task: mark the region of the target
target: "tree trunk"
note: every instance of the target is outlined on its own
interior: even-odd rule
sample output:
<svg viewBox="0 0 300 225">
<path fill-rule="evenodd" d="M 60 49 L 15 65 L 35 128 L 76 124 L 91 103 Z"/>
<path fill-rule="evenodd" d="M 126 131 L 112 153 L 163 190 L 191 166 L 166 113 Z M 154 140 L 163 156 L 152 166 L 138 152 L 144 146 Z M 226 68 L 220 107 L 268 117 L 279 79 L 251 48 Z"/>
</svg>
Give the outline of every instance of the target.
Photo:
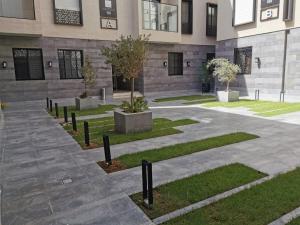
<svg viewBox="0 0 300 225">
<path fill-rule="evenodd" d="M 229 92 L 229 88 L 230 82 L 228 80 L 227 85 L 227 92 Z"/>
<path fill-rule="evenodd" d="M 132 78 L 130 79 L 131 83 L 131 109 L 133 107 L 134 101 L 134 78 Z"/>
</svg>

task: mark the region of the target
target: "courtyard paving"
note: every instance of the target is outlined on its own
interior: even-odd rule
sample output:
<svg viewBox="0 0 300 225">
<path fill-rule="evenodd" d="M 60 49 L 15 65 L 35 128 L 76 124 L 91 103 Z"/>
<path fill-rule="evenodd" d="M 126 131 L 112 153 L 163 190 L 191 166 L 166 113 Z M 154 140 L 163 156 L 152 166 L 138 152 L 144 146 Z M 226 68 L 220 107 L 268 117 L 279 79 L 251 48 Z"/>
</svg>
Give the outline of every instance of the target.
<svg viewBox="0 0 300 225">
<path fill-rule="evenodd" d="M 135 168 L 108 175 L 98 166 L 95 161 L 104 160 L 103 148 L 88 151 L 84 151 L 45 110 L 43 103 L 31 102 L 11 104 L 0 116 L 0 182 L 2 193 L 2 225 L 134 225 L 146 225 L 152 223 L 130 199 L 127 195 L 141 191 L 141 168 Z M 153 166 L 154 182 L 155 186 L 161 184 L 214 168 L 235 162 L 239 162 L 271 175 L 290 170 L 300 165 L 300 152 L 299 131 L 300 127 L 296 125 L 258 118 L 203 109 L 194 106 L 184 107 L 178 104 L 173 107 L 164 108 L 168 103 L 153 105 L 154 116 L 175 119 L 192 118 L 201 123 L 179 128 L 185 133 L 112 146 L 112 153 L 114 157 L 127 153 L 139 151 L 240 131 L 259 135 L 261 138 L 254 140 L 156 163 Z"/>
</svg>

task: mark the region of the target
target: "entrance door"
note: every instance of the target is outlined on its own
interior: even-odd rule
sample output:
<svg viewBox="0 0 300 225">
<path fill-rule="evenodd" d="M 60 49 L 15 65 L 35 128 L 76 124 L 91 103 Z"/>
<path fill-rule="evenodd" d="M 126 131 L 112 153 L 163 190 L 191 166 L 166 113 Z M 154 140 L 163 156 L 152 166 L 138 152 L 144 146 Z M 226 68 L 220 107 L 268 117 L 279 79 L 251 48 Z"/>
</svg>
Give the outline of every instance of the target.
<svg viewBox="0 0 300 225">
<path fill-rule="evenodd" d="M 113 89 L 114 93 L 123 92 L 130 92 L 131 90 L 130 82 L 129 80 L 124 78 L 122 74 L 117 73 L 114 68 L 113 66 L 112 69 L 112 73 L 113 85 Z M 138 91 L 138 79 L 135 79 L 135 91 Z"/>
<path fill-rule="evenodd" d="M 215 88 L 215 79 L 212 74 L 212 71 L 208 71 L 208 77 L 207 82 L 202 84 L 202 88 L 203 92 L 207 93 L 214 92 Z M 213 59 L 215 58 L 215 53 L 207 53 L 207 62 L 208 62 Z"/>
</svg>

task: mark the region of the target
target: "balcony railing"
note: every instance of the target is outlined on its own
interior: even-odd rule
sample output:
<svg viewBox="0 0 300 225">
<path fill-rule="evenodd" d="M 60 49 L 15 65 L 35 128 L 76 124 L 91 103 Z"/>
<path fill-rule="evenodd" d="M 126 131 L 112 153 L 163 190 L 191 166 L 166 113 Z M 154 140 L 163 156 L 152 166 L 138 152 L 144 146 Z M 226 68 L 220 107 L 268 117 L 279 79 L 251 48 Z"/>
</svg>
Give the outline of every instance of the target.
<svg viewBox="0 0 300 225">
<path fill-rule="evenodd" d="M 142 4 L 143 24 L 143 29 L 149 30 L 153 30 L 171 32 L 178 32 L 178 6 L 176 5 L 165 4 L 144 0 L 142 0 Z"/>
<path fill-rule="evenodd" d="M 23 19 L 28 19 L 33 20 L 35 19 L 34 0 L 0 0 L 0 17 L 5 17 Z"/>
</svg>

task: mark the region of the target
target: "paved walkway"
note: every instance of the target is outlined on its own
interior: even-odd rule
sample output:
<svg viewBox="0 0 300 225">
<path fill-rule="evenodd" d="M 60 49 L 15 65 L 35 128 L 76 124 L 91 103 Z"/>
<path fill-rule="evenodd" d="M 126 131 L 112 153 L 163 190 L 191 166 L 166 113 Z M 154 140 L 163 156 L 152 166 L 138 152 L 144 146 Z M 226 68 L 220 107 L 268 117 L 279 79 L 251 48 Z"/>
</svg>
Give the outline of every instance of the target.
<svg viewBox="0 0 300 225">
<path fill-rule="evenodd" d="M 152 224 L 145 216 L 131 201 L 127 195 L 141 190 L 141 173 L 140 168 L 135 168 L 110 175 L 106 175 L 94 162 L 104 159 L 102 149 L 91 151 L 82 151 L 79 146 L 46 112 L 40 104 L 32 103 L 19 103 L 11 105 L 4 113 L 4 117 L 0 123 L 0 144 L 1 148 L 0 169 L 0 183 L 3 187 L 2 200 L 3 225 L 92 225 L 135 225 Z M 154 184 L 157 185 L 231 163 L 240 162 L 271 175 L 288 170 L 300 165 L 300 157 L 299 126 L 262 119 L 214 111 L 191 106 L 166 109 L 153 109 L 155 116 L 173 119 L 192 118 L 202 123 L 179 128 L 185 133 L 170 136 L 112 146 L 112 155 L 116 156 L 126 153 L 146 150 L 150 148 L 159 147 L 239 131 L 261 135 L 259 139 L 194 154 L 157 163 L 153 165 Z"/>
</svg>

